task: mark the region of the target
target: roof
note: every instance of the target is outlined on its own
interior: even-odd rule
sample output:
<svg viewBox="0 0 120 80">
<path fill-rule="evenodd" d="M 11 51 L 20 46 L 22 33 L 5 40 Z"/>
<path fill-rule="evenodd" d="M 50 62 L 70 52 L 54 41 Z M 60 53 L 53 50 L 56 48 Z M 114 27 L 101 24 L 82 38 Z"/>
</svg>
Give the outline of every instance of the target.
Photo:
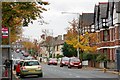
<svg viewBox="0 0 120 80">
<path fill-rule="evenodd" d="M 82 13 L 82 25 L 88 26 L 93 24 L 94 14 L 95 13 Z"/>
<path fill-rule="evenodd" d="M 120 1 L 118 2 L 116 2 L 116 12 L 119 13 L 120 13 Z"/>
<path fill-rule="evenodd" d="M 101 2 L 99 3 L 100 9 L 100 11 L 101 19 L 105 19 L 108 18 L 108 8 L 109 10 L 108 2 Z"/>
<path fill-rule="evenodd" d="M 99 5 L 95 5 L 94 12 L 94 22 L 97 21 L 99 21 Z"/>
<path fill-rule="evenodd" d="M 63 40 L 56 40 L 55 43 L 55 45 L 60 45 L 64 44 L 65 41 Z"/>
<path fill-rule="evenodd" d="M 109 7 L 110 15 L 113 15 L 114 6 L 114 2 L 109 2 Z"/>
</svg>

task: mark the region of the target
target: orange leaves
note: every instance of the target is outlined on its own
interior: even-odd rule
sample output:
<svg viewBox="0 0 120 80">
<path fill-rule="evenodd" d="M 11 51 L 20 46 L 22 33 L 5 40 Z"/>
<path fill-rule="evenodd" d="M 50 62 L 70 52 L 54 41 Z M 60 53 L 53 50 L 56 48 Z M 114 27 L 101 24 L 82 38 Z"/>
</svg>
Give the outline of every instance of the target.
<svg viewBox="0 0 120 80">
<path fill-rule="evenodd" d="M 97 46 L 90 46 L 90 44 L 92 44 L 90 40 L 93 40 L 91 41 L 96 42 L 97 38 L 96 40 L 96 34 L 88 34 L 88 33 L 87 31 L 84 35 L 80 35 L 79 39 L 80 37 L 80 41 L 78 41 L 78 35 L 76 36 L 72 35 L 69 30 L 69 34 L 68 32 L 66 43 L 72 45 L 73 45 L 74 48 L 80 48 L 82 51 L 87 52 L 95 52 L 97 48 Z M 71 34 L 71 35 L 70 36 L 70 34 Z M 68 35 L 69 35 L 69 36 L 68 37 Z"/>
<path fill-rule="evenodd" d="M 80 50 L 87 52 L 95 52 L 97 48 L 97 46 L 95 45 L 98 41 L 97 37 L 97 33 L 91 33 L 85 32 L 85 34 L 78 36 L 77 27 L 76 22 L 74 19 L 71 23 L 70 21 L 71 26 L 70 27 L 72 26 L 72 28 L 68 28 L 66 36 L 66 43 L 72 45 L 73 45 L 74 48 L 80 48 Z"/>
<path fill-rule="evenodd" d="M 21 43 L 23 44 L 25 48 L 29 49 L 34 48 L 34 44 L 33 43 L 28 41 L 25 41 Z"/>
<path fill-rule="evenodd" d="M 41 3 L 45 4 L 43 5 L 48 5 L 51 4 L 45 1 Z"/>
</svg>

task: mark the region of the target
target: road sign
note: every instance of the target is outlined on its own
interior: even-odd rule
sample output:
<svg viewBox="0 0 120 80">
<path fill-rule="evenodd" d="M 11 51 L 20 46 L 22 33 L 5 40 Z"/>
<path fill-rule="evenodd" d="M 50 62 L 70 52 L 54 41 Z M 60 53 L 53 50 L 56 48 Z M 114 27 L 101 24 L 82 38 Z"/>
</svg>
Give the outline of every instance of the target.
<svg viewBox="0 0 120 80">
<path fill-rule="evenodd" d="M 2 29 L 2 38 L 8 38 L 8 28 L 4 27 Z"/>
</svg>

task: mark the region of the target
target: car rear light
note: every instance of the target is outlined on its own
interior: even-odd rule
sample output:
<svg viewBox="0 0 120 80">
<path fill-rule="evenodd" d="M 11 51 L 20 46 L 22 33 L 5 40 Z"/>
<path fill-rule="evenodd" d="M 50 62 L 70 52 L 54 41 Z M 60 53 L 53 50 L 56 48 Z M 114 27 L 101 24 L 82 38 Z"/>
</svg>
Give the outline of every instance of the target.
<svg viewBox="0 0 120 80">
<path fill-rule="evenodd" d="M 25 70 L 26 70 L 25 66 L 24 66 L 20 69 Z"/>
<path fill-rule="evenodd" d="M 37 66 L 39 67 L 35 70 L 42 70 L 42 66 Z"/>
<path fill-rule="evenodd" d="M 37 67 L 40 69 L 43 67 L 39 66 Z"/>
</svg>

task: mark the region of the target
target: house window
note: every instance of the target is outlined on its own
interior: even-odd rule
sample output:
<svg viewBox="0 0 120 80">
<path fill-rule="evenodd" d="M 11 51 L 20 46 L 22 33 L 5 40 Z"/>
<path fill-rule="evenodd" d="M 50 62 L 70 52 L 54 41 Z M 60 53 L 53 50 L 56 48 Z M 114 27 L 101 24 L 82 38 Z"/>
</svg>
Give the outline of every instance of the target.
<svg viewBox="0 0 120 80">
<path fill-rule="evenodd" d="M 108 41 L 109 35 L 109 31 L 108 30 L 104 30 L 103 33 L 103 39 L 104 41 Z"/>
<path fill-rule="evenodd" d="M 59 48 L 59 47 L 57 44 L 57 52 Z"/>
<path fill-rule="evenodd" d="M 104 54 L 107 54 L 107 48 L 104 48 L 103 51 Z"/>
<path fill-rule="evenodd" d="M 106 26 L 106 20 L 104 19 L 102 20 L 103 26 Z"/>
</svg>

